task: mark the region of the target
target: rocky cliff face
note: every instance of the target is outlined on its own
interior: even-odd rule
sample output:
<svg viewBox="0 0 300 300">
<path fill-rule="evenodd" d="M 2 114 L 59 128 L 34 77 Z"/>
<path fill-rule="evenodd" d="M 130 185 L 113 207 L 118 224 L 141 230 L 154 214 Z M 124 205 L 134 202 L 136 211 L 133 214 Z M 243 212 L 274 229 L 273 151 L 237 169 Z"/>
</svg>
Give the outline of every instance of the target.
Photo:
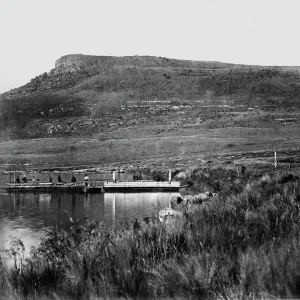
<svg viewBox="0 0 300 300">
<path fill-rule="evenodd" d="M 216 62 L 207 62 L 184 60 L 169 59 L 161 57 L 145 56 L 127 56 L 123 57 L 101 56 L 97 56 L 78 54 L 70 54 L 62 57 L 56 61 L 55 66 L 55 70 L 64 70 L 71 71 L 83 69 L 99 68 L 112 67 L 128 67 L 151 68 L 163 67 L 168 68 L 190 68 L 213 69 L 223 69 L 227 68 L 242 67 L 238 65 Z"/>
<path fill-rule="evenodd" d="M 79 54 L 70 54 L 72 55 L 67 55 L 60 58 L 55 62 L 55 69 L 62 69 L 70 71 L 75 71 L 86 67 L 87 66 L 95 64 L 99 64 L 99 58 L 101 57 L 87 55 Z"/>
</svg>

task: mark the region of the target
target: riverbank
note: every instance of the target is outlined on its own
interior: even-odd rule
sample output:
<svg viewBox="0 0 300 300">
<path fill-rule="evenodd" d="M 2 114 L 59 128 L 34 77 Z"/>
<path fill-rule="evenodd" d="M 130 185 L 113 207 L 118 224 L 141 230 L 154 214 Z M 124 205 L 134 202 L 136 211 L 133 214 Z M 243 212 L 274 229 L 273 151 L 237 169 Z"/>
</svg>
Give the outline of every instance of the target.
<svg viewBox="0 0 300 300">
<path fill-rule="evenodd" d="M 300 263 L 298 253 L 300 245 L 299 231 L 300 223 L 300 186 L 299 179 L 281 172 L 261 173 L 262 174 L 248 172 L 242 176 L 233 171 L 215 170 L 215 176 L 207 171 L 195 169 L 184 178 L 191 183 L 195 191 L 205 188 L 216 190 L 219 186 L 219 197 L 203 205 L 190 207 L 184 218 L 177 221 L 170 225 L 160 223 L 155 216 L 146 221 L 138 220 L 121 228 L 108 230 L 92 220 L 84 227 L 74 222 L 69 231 L 49 230 L 47 236 L 32 253 L 30 259 L 25 262 L 22 258 L 22 245 L 21 241 L 13 245 L 11 252 L 16 261 L 15 268 L 9 271 L 1 267 L 1 295 L 6 295 L 10 299 L 68 299 L 139 298 L 156 299 L 163 298 L 194 299 L 201 297 L 205 299 L 266 299 L 274 297 L 287 298 L 299 297 Z M 228 182 L 232 182 L 233 189 L 226 187 Z"/>
</svg>

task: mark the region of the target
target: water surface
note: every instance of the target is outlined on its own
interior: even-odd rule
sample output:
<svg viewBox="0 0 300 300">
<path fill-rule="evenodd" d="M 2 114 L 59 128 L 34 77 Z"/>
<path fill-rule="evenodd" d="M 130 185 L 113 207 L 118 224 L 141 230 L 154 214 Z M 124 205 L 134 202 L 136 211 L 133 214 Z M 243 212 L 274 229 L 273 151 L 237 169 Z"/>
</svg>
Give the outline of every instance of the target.
<svg viewBox="0 0 300 300">
<path fill-rule="evenodd" d="M 119 225 L 123 222 L 133 221 L 137 218 L 148 216 L 156 212 L 161 208 L 167 207 L 172 197 L 179 194 L 178 192 L 142 193 L 107 193 L 101 194 L 47 193 L 43 194 L 39 193 L 6 193 L 5 190 L 0 190 L 0 249 L 8 249 L 13 238 L 21 238 L 26 248 L 25 254 L 28 255 L 31 246 L 37 246 L 40 240 L 45 234 L 45 230 L 55 226 L 66 230 L 71 224 L 70 217 L 74 220 L 79 220 L 85 217 L 90 221 L 97 220 L 108 226 L 115 224 Z"/>
</svg>

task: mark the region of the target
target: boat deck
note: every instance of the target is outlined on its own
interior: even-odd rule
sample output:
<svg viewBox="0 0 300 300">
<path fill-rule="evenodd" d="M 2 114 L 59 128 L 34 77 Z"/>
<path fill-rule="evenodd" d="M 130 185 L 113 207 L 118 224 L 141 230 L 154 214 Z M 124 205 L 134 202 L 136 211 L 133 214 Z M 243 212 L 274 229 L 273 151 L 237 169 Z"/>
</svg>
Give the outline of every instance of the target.
<svg viewBox="0 0 300 300">
<path fill-rule="evenodd" d="M 104 181 L 103 183 L 103 187 L 105 192 L 116 191 L 116 190 L 121 191 L 139 191 L 137 190 L 146 191 L 157 191 L 155 190 L 170 191 L 179 190 L 180 188 L 180 182 L 172 181 L 160 181 L 162 182 L 154 181 L 145 181 L 142 180 L 138 181 Z"/>
<path fill-rule="evenodd" d="M 117 192 L 115 191 L 131 192 L 136 191 L 134 192 L 155 191 L 175 191 L 180 189 L 180 182 L 174 181 L 160 181 L 162 182 L 152 181 L 141 180 L 137 181 L 88 181 L 88 187 L 85 181 L 80 181 L 73 183 L 61 183 L 39 182 L 17 183 L 8 183 L 8 187 L 5 189 L 10 192 L 77 192 Z"/>
</svg>

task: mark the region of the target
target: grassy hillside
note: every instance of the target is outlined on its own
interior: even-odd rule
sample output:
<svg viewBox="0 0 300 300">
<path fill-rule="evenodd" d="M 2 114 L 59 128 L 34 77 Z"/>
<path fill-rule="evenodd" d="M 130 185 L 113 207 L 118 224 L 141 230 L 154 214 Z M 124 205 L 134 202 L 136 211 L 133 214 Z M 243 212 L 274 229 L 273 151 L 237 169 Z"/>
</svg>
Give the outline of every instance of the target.
<svg viewBox="0 0 300 300">
<path fill-rule="evenodd" d="M 93 139 L 100 148 L 105 148 L 104 142 L 111 144 L 111 150 L 120 145 L 114 139 L 127 139 L 130 146 L 122 148 L 122 152 L 112 151 L 111 156 L 105 161 L 119 161 L 126 157 L 130 159 L 134 151 L 137 159 L 144 158 L 184 155 L 189 153 L 200 151 L 204 154 L 212 150 L 221 152 L 228 147 L 232 151 L 235 146 L 214 147 L 215 142 L 207 140 L 214 129 L 228 128 L 232 141 L 228 140 L 227 145 L 245 144 L 249 143 L 248 131 L 254 128 L 269 128 L 274 133 L 266 139 L 258 132 L 256 143 L 269 142 L 273 145 L 290 134 L 296 138 L 299 125 L 300 91 L 300 75 L 298 67 L 268 67 L 237 65 L 214 62 L 200 62 L 169 59 L 157 57 L 103 57 L 79 55 L 69 55 L 58 59 L 54 69 L 33 79 L 26 85 L 2 95 L 0 102 L 0 140 L 7 141 L 25 139 L 42 139 L 40 143 L 45 143 L 45 138 L 68 139 L 76 139 L 76 143 L 66 150 L 74 152 L 74 147 L 80 153 L 83 149 L 77 139 L 88 140 Z M 206 148 L 191 145 L 197 143 L 194 136 L 206 138 Z M 150 146 L 140 150 L 139 142 L 141 139 Z M 179 138 L 169 147 L 166 142 L 174 136 Z M 224 144 L 221 135 L 217 144 Z M 36 158 L 45 153 L 35 152 Z M 86 162 L 86 158 L 82 157 L 77 161 Z M 161 146 L 151 146 L 154 141 Z M 266 150 L 263 145 L 257 150 Z M 293 147 L 299 147 L 298 143 L 293 143 Z M 58 148 L 56 152 L 66 152 Z M 19 155 L 27 154 L 26 150 Z M 150 129 L 155 123 L 155 129 Z"/>
</svg>

